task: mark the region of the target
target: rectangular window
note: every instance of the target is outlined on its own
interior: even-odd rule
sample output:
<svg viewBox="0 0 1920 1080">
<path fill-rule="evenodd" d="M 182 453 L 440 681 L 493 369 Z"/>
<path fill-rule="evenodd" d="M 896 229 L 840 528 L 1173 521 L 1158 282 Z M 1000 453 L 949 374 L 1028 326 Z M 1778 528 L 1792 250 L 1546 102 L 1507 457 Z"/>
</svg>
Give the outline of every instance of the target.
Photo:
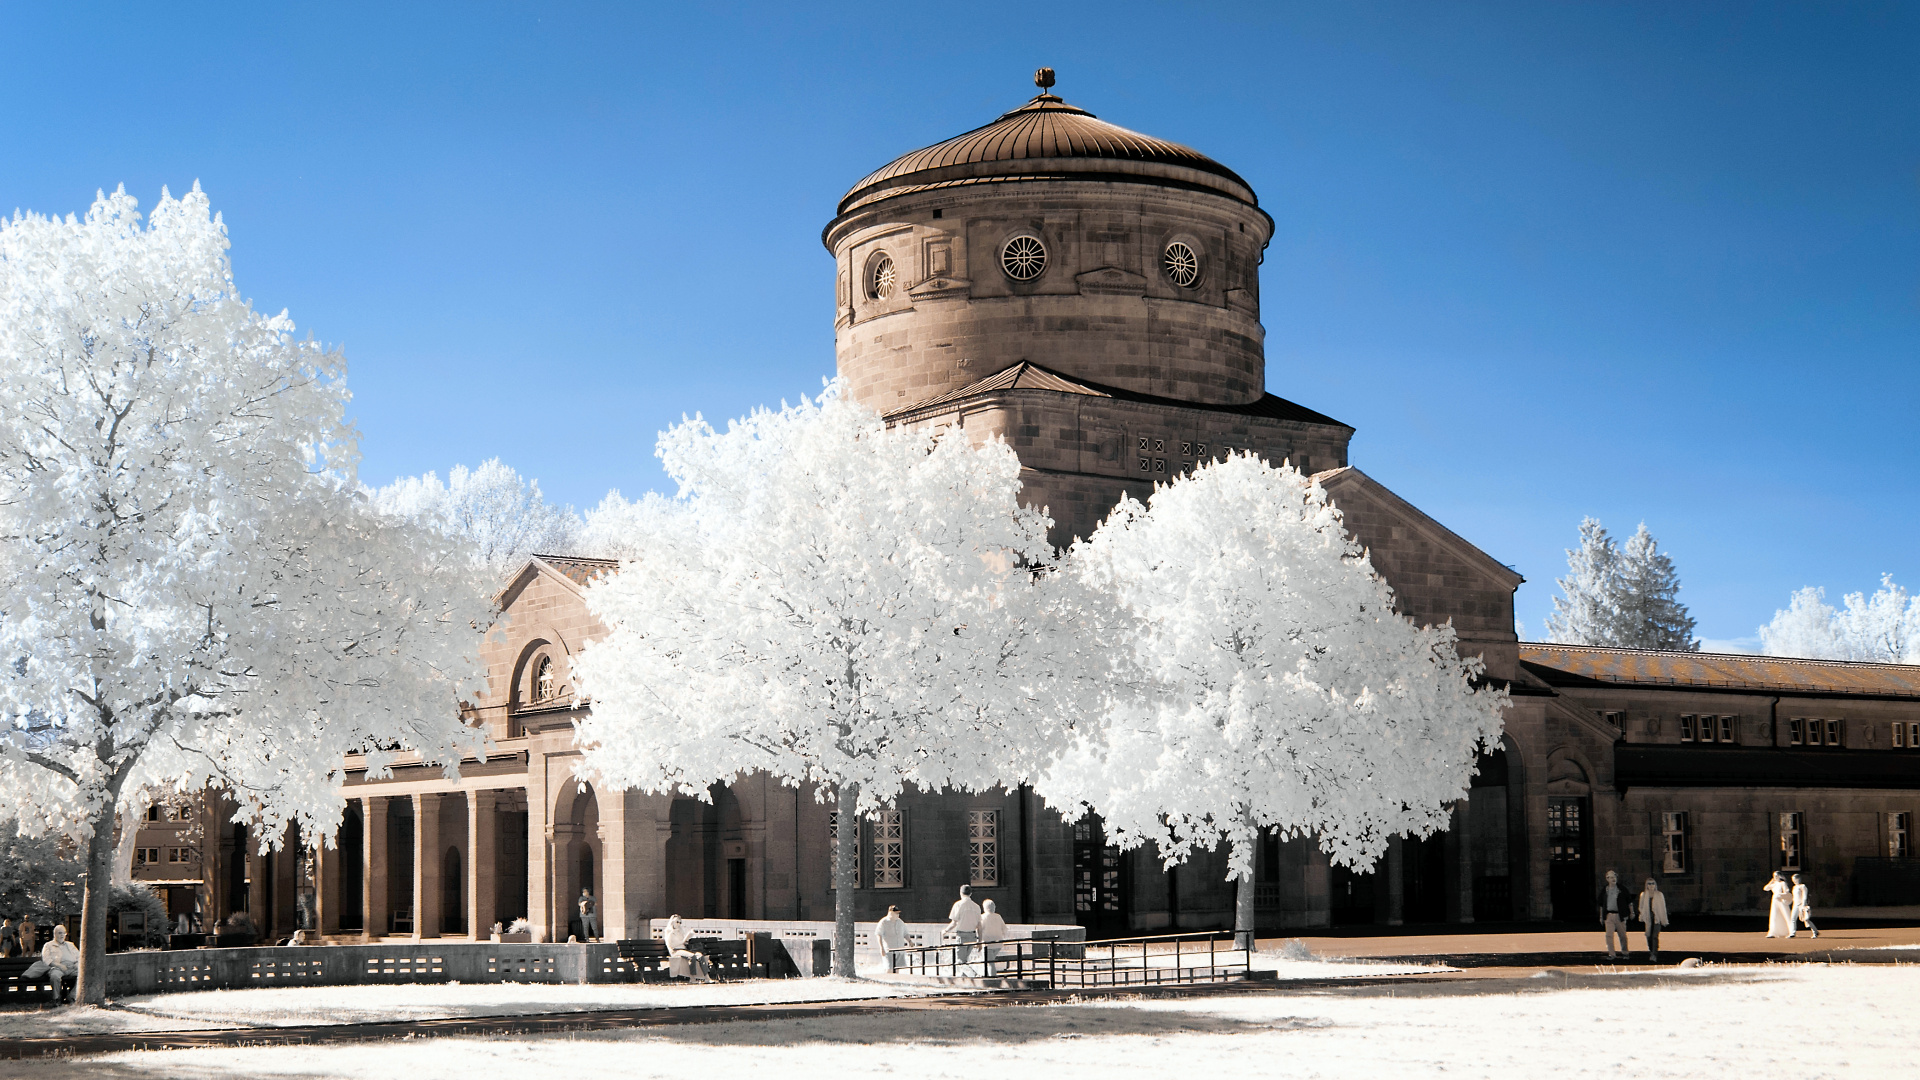
<svg viewBox="0 0 1920 1080">
<path fill-rule="evenodd" d="M 148 808 L 145 815 L 145 820 L 151 822 L 156 822 L 162 820 L 162 808 L 156 804 Z"/>
<path fill-rule="evenodd" d="M 1691 714 L 1684 714 L 1679 717 L 1680 733 L 1679 737 L 1681 742 L 1694 742 L 1696 737 L 1696 717 Z"/>
<path fill-rule="evenodd" d="M 1920 749 L 1920 722 L 1911 722 L 1908 726 L 1908 740 L 1907 744 L 1909 749 Z"/>
<path fill-rule="evenodd" d="M 1736 742 L 1736 716 L 1720 716 L 1719 721 L 1719 742 L 1727 744 L 1732 744 Z"/>
<path fill-rule="evenodd" d="M 1794 717 L 1789 720 L 1789 745 L 1794 746 L 1804 745 L 1804 733 L 1806 722 L 1804 718 Z"/>
<path fill-rule="evenodd" d="M 183 822 L 191 821 L 193 817 L 193 807 L 191 803 L 178 805 L 169 809 L 168 816 L 169 820 Z"/>
<path fill-rule="evenodd" d="M 135 850 L 134 866 L 157 865 L 160 861 L 160 849 L 156 847 L 140 847 Z"/>
<path fill-rule="evenodd" d="M 837 811 L 829 811 L 829 830 L 830 852 L 835 861 L 831 864 L 837 868 L 837 852 L 833 847 L 838 841 L 839 815 Z M 859 831 L 856 827 L 853 832 L 852 841 L 854 846 L 853 859 L 855 870 L 855 886 L 858 887 L 861 858 Z M 829 873 L 829 889 L 837 889 L 837 870 Z"/>
<path fill-rule="evenodd" d="M 1667 874 L 1684 874 L 1687 867 L 1687 814 L 1683 812 L 1666 812 L 1661 815 L 1662 831 L 1663 872 Z"/>
<path fill-rule="evenodd" d="M 1891 726 L 1891 748 L 1906 748 L 1906 724 L 1902 722 L 1894 722 Z"/>
<path fill-rule="evenodd" d="M 192 849 L 184 847 L 173 847 L 168 849 L 168 863 L 173 864 L 183 864 L 192 862 Z"/>
<path fill-rule="evenodd" d="M 875 888 L 898 888 L 904 886 L 904 816 L 901 810 L 884 810 L 877 813 L 872 823 L 873 871 L 870 885 Z"/>
<path fill-rule="evenodd" d="M 1825 724 L 1826 736 L 1826 746 L 1835 747 L 1841 746 L 1841 720 L 1827 720 Z"/>
<path fill-rule="evenodd" d="M 1801 869 L 1801 858 L 1803 839 L 1804 819 L 1802 813 L 1782 813 L 1778 815 L 1779 825 L 1780 869 L 1797 870 Z"/>
<path fill-rule="evenodd" d="M 1911 826 L 1911 814 L 1902 812 L 1887 814 L 1888 856 L 1892 858 L 1907 858 L 1911 856 L 1910 832 Z"/>
<path fill-rule="evenodd" d="M 968 812 L 968 861 L 969 883 L 974 886 L 998 886 L 998 812 L 993 810 L 974 810 Z"/>
</svg>

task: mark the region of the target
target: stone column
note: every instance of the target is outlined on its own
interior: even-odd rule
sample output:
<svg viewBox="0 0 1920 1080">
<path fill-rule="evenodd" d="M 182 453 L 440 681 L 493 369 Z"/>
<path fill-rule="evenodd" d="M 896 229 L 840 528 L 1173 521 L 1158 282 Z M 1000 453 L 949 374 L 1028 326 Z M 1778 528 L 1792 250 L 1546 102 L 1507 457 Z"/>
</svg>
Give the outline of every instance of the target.
<svg viewBox="0 0 1920 1080">
<path fill-rule="evenodd" d="M 414 794 L 412 798 L 415 818 L 413 882 L 414 939 L 437 938 L 441 931 L 441 854 L 440 819 L 442 796 L 438 794 Z"/>
<path fill-rule="evenodd" d="M 364 933 L 369 939 L 384 936 L 391 932 L 388 875 L 389 807 L 385 797 L 371 796 L 362 799 L 363 809 L 364 863 L 362 876 Z"/>
<path fill-rule="evenodd" d="M 469 934 L 476 941 L 487 940 L 497 916 L 496 900 L 497 840 L 496 793 L 490 789 L 467 792 L 468 824 L 467 901 Z"/>
<path fill-rule="evenodd" d="M 253 829 L 249 829 L 245 854 L 247 873 L 247 910 L 261 941 L 265 942 L 273 935 L 274 924 L 269 902 L 268 859 L 259 852 L 257 838 Z"/>
<path fill-rule="evenodd" d="M 316 916 L 315 927 L 321 935 L 337 934 L 339 914 L 339 880 L 340 862 L 339 853 L 329 849 L 322 841 L 313 848 Z"/>
<path fill-rule="evenodd" d="M 552 864 L 551 859 L 550 796 L 544 776 L 546 766 L 544 756 L 530 762 L 530 774 L 537 768 L 542 774 L 530 776 L 526 794 L 528 811 L 527 848 L 526 910 L 535 943 L 554 941 L 554 915 L 551 903 L 553 888 L 550 879 Z M 563 918 L 559 926 L 564 931 L 565 923 Z"/>
<path fill-rule="evenodd" d="M 1397 926 L 1404 924 L 1404 874 L 1403 870 L 1404 838 L 1398 835 L 1390 838 L 1385 858 L 1387 900 L 1386 925 Z"/>
<path fill-rule="evenodd" d="M 599 873 L 601 881 L 598 896 L 599 918 L 602 938 L 613 941 L 644 936 L 633 932 L 639 916 L 639 891 L 628 856 L 630 803 L 627 791 L 615 791 L 602 793 L 598 829 L 601 846 Z"/>
</svg>

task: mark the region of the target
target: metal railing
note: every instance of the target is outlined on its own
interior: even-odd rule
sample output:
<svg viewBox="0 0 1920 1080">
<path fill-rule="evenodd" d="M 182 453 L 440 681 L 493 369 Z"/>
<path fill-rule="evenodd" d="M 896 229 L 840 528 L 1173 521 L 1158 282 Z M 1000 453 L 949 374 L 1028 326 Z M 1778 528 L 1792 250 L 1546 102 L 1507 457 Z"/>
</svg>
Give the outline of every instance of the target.
<svg viewBox="0 0 1920 1080">
<path fill-rule="evenodd" d="M 1045 983 L 1050 988 L 1086 988 L 1222 982 L 1246 977 L 1250 964 L 1250 951 L 1235 947 L 1231 932 L 1199 932 L 1080 942 L 1043 939 L 1020 939 L 989 943 L 958 942 L 889 951 L 889 968 L 892 972 L 931 977 L 1005 979 Z"/>
</svg>

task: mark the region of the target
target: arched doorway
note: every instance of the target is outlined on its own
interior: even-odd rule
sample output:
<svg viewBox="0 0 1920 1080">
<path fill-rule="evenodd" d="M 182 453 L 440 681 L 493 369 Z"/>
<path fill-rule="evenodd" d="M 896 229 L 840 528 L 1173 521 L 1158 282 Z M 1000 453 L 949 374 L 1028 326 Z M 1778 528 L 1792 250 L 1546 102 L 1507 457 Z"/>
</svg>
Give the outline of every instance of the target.
<svg viewBox="0 0 1920 1080">
<path fill-rule="evenodd" d="M 591 785 L 579 784 L 562 793 L 554 829 L 555 865 L 550 869 L 554 888 L 556 940 L 564 941 L 570 936 L 585 940 L 579 909 L 580 898 L 585 891 L 592 892 L 604 929 L 606 913 L 601 906 L 603 895 L 598 873 L 603 861 L 600 845 L 597 797 Z"/>
</svg>

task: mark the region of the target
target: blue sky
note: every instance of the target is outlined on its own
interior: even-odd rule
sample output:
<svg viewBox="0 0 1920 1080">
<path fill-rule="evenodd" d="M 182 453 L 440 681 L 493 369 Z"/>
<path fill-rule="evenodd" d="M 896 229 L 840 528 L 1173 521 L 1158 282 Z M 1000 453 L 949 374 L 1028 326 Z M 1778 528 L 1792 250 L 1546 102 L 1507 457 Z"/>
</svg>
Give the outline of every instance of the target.
<svg viewBox="0 0 1920 1080">
<path fill-rule="evenodd" d="M 1352 461 L 1526 577 L 1518 615 L 1536 637 L 1582 514 L 1625 534 L 1644 519 L 1676 560 L 1704 637 L 1746 638 L 1800 585 L 1869 590 L 1883 571 L 1920 588 L 1915 473 L 1920 461 L 1920 7 L 1892 4 L 1107 4 L 1078 5 L 338 5 L 197 7 L 4 4 L 9 60 L 0 70 L 0 207 L 77 213 L 99 188 L 123 183 L 145 204 L 200 179 L 229 226 L 242 291 L 348 353 L 369 482 L 501 456 L 565 502 L 662 486 L 652 436 L 685 412 L 721 418 L 813 390 L 832 369 L 831 264 L 818 235 L 847 186 L 891 157 L 983 123 L 1031 95 L 1030 70 L 1054 65 L 1063 97 L 1115 123 L 1197 147 L 1248 177 L 1279 226 L 1263 272 L 1269 389 L 1355 425 Z"/>
</svg>

